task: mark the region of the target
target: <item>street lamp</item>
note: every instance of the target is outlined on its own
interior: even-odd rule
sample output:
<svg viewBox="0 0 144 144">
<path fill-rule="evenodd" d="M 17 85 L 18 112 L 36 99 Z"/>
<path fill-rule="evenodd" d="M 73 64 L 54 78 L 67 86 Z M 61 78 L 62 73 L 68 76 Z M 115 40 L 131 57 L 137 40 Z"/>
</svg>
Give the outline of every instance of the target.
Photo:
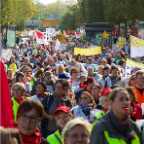
<svg viewBox="0 0 144 144">
<path fill-rule="evenodd" d="M 39 8 L 39 28 L 40 26 L 40 6 Z"/>
</svg>

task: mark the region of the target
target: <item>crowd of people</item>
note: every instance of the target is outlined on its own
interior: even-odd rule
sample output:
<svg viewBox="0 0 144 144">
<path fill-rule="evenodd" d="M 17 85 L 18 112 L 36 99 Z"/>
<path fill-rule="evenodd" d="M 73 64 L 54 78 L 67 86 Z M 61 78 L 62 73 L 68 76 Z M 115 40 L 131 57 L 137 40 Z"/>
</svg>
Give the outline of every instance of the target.
<svg viewBox="0 0 144 144">
<path fill-rule="evenodd" d="M 82 40 L 72 39 L 65 44 L 72 48 L 71 50 L 59 51 L 54 51 L 55 41 L 46 46 L 44 45 L 35 45 L 33 41 L 25 50 L 21 49 L 19 50 L 16 45 L 13 50 L 10 61 L 4 63 L 4 65 L 7 76 L 11 98 L 15 125 L 17 129 L 5 129 L 1 127 L 0 128 L 2 135 L 2 144 L 6 143 L 10 144 L 14 143 L 23 144 L 101 144 L 142 144 L 144 141 L 143 124 L 140 128 L 136 123 L 137 120 L 142 120 L 143 118 L 142 104 L 144 103 L 144 73 L 140 67 L 133 67 L 130 77 L 126 75 L 125 67 L 127 58 L 132 59 L 129 54 L 129 52 L 125 53 L 118 49 L 113 50 L 107 47 L 101 46 L 102 53 L 98 55 L 87 56 L 85 55 L 74 55 L 74 46 L 88 48 L 95 45 L 94 41 L 89 42 Z M 17 68 L 13 70 L 9 68 L 11 64 L 15 64 Z M 141 59 L 141 63 L 143 63 L 143 56 Z"/>
</svg>

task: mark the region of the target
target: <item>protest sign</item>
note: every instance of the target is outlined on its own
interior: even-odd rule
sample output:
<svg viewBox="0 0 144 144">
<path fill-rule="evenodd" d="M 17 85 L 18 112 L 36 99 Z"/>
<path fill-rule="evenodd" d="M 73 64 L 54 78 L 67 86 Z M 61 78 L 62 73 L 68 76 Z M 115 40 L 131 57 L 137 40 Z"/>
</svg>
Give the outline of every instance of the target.
<svg viewBox="0 0 144 144">
<path fill-rule="evenodd" d="M 96 55 L 101 54 L 101 47 L 89 48 L 90 49 L 85 48 L 81 48 L 75 47 L 74 50 L 74 55 L 79 55 L 77 54 L 89 56 L 92 55 Z"/>
<path fill-rule="evenodd" d="M 126 68 L 125 66 L 126 75 L 124 76 L 130 76 L 131 74 L 132 68 L 138 66 L 136 67 L 140 67 L 144 72 L 144 64 L 137 62 L 134 61 L 129 59 L 126 59 Z"/>
<path fill-rule="evenodd" d="M 132 58 L 136 57 L 140 57 L 144 55 L 144 40 L 141 39 L 133 36 L 130 36 L 130 40 L 131 50 L 131 56 Z"/>
<path fill-rule="evenodd" d="M 17 72 L 15 71 L 17 68 L 16 64 L 14 63 L 10 64 L 10 66 L 8 68 L 8 69 L 12 69 L 14 72 L 15 73 Z"/>
<path fill-rule="evenodd" d="M 124 48 L 126 41 L 126 39 L 122 37 L 119 37 L 117 43 L 116 42 L 116 47 L 120 48 Z"/>
</svg>

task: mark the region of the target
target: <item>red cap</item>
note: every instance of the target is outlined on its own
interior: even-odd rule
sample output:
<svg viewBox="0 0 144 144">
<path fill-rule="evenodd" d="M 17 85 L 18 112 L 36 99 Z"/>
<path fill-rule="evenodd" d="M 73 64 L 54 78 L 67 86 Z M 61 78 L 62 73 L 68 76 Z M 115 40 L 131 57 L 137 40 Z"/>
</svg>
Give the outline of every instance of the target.
<svg viewBox="0 0 144 144">
<path fill-rule="evenodd" d="M 104 96 L 112 91 L 112 89 L 108 87 L 105 87 L 101 93 L 101 96 Z"/>
<path fill-rule="evenodd" d="M 33 57 L 36 57 L 36 55 L 32 54 Z"/>
<path fill-rule="evenodd" d="M 70 107 L 64 106 L 59 106 L 55 111 L 53 115 L 54 117 L 58 111 L 61 111 L 72 114 L 72 113 L 69 108 Z"/>
</svg>

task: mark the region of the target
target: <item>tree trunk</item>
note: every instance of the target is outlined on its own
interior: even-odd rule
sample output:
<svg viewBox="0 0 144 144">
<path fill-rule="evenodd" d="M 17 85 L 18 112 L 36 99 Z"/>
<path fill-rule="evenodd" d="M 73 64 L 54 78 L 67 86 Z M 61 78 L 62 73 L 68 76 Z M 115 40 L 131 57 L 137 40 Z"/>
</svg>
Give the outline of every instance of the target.
<svg viewBox="0 0 144 144">
<path fill-rule="evenodd" d="M 125 22 L 125 38 L 127 38 L 127 22 Z"/>
<path fill-rule="evenodd" d="M 119 27 L 118 36 L 120 36 L 120 24 L 119 22 Z"/>
</svg>

